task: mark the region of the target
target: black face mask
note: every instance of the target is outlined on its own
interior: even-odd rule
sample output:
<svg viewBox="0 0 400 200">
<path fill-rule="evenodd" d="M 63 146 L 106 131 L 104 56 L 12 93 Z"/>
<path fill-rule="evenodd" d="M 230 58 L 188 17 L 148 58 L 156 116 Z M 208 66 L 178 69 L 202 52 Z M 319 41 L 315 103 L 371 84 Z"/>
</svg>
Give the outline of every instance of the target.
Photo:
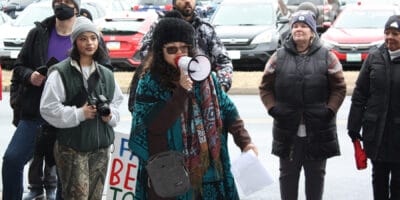
<svg viewBox="0 0 400 200">
<path fill-rule="evenodd" d="M 74 8 L 72 8 L 68 6 L 65 4 L 61 3 L 61 4 L 55 6 L 54 12 L 56 17 L 57 18 L 62 21 L 65 20 L 72 18 L 74 15 Z"/>
</svg>

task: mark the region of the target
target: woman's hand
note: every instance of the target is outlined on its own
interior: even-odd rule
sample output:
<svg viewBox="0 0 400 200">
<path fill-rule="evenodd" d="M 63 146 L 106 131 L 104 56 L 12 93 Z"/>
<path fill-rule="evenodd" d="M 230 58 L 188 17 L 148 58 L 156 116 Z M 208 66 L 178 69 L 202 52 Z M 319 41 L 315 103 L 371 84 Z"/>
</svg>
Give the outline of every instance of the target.
<svg viewBox="0 0 400 200">
<path fill-rule="evenodd" d="M 258 155 L 258 150 L 256 146 L 252 143 L 248 144 L 243 150 L 243 152 L 246 152 L 250 150 L 253 150 L 257 157 Z"/>
<path fill-rule="evenodd" d="M 103 116 L 101 117 L 103 122 L 106 123 L 107 123 L 111 120 L 112 116 L 111 112 L 108 116 Z"/>
<path fill-rule="evenodd" d="M 193 82 L 189 76 L 187 74 L 186 76 L 184 72 L 181 68 L 181 73 L 179 83 L 182 87 L 188 91 L 191 91 L 193 86 Z"/>
<path fill-rule="evenodd" d="M 83 111 L 84 113 L 85 119 L 94 119 L 97 113 L 97 111 L 96 106 L 92 105 L 89 105 L 87 102 L 86 104 L 82 106 Z"/>
</svg>

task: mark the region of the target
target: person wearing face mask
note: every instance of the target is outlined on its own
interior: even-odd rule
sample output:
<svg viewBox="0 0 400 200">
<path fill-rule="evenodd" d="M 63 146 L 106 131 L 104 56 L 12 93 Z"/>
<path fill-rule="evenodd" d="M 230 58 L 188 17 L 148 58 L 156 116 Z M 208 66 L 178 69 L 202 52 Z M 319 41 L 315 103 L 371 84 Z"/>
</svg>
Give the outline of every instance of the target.
<svg viewBox="0 0 400 200">
<path fill-rule="evenodd" d="M 56 179 L 56 172 L 52 150 L 52 143 L 49 138 L 43 137 L 38 137 L 47 123 L 41 116 L 39 110 L 39 103 L 46 78 L 46 74 L 37 69 L 42 69 L 52 57 L 59 61 L 66 59 L 72 46 L 70 38 L 72 31 L 72 27 L 80 8 L 80 0 L 54 0 L 51 1 L 54 12 L 53 16 L 47 18 L 41 22 L 36 22 L 34 28 L 29 32 L 16 61 L 13 73 L 18 82 L 23 89 L 20 95 L 22 100 L 19 114 L 20 120 L 17 125 L 15 132 L 7 148 L 3 157 L 2 176 L 3 189 L 2 194 L 2 199 L 7 200 L 17 200 L 22 199 L 23 191 L 23 173 L 25 164 L 34 157 L 29 173 L 29 187 L 31 191 L 23 199 L 30 199 L 44 196 L 44 188 L 46 191 L 47 199 L 55 199 Z M 44 172 L 43 173 L 43 159 L 46 163 Z"/>
</svg>

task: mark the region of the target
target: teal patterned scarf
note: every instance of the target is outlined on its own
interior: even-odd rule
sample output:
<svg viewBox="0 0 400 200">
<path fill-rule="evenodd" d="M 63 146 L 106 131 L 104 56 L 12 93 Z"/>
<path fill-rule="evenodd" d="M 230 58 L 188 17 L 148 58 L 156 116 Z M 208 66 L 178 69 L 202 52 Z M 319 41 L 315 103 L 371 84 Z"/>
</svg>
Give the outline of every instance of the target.
<svg viewBox="0 0 400 200">
<path fill-rule="evenodd" d="M 186 154 L 186 166 L 188 166 L 191 177 L 190 176 L 192 184 L 195 188 L 200 188 L 202 183 L 203 176 L 212 162 L 216 168 L 218 173 L 221 174 L 222 170 L 222 166 L 220 158 L 221 141 L 222 127 L 223 127 L 219 105 L 215 87 L 211 77 L 212 76 L 200 83 L 200 90 L 195 90 L 196 94 L 191 93 L 189 100 L 189 102 L 186 106 L 185 111 L 182 115 L 181 119 L 182 133 L 184 147 L 184 151 Z"/>
</svg>

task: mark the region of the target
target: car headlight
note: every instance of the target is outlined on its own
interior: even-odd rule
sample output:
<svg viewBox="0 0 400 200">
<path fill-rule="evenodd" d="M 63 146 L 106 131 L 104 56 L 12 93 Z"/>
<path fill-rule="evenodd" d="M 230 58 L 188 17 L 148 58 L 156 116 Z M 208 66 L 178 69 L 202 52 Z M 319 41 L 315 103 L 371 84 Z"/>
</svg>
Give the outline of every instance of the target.
<svg viewBox="0 0 400 200">
<path fill-rule="evenodd" d="M 268 43 L 272 41 L 272 33 L 270 31 L 266 31 L 256 36 L 251 43 L 252 44 Z"/>
<path fill-rule="evenodd" d="M 322 44 L 327 48 L 329 49 L 329 50 L 334 48 L 334 47 L 338 45 L 338 43 L 328 40 L 324 39 L 321 39 Z"/>
</svg>

